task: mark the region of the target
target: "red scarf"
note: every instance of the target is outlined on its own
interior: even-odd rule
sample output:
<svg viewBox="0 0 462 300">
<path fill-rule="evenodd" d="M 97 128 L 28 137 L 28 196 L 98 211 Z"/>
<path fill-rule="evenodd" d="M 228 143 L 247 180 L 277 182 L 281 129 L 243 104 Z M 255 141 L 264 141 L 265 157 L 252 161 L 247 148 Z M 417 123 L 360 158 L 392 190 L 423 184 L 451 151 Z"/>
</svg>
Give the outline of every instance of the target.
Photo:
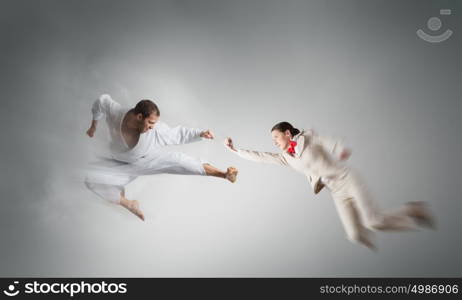
<svg viewBox="0 0 462 300">
<path fill-rule="evenodd" d="M 293 154 L 295 153 L 295 149 L 294 149 L 297 144 L 298 143 L 294 141 L 290 141 L 290 146 L 287 150 L 287 151 L 289 154 Z"/>
</svg>

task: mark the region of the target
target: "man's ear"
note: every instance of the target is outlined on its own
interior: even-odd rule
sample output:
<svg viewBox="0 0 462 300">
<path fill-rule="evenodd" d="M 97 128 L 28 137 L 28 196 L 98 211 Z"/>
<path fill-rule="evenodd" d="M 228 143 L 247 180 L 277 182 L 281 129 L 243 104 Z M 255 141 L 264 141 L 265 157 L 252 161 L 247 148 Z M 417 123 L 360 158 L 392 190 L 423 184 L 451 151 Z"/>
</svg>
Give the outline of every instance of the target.
<svg viewBox="0 0 462 300">
<path fill-rule="evenodd" d="M 136 116 L 136 117 L 138 121 L 142 121 L 143 119 L 143 115 L 140 113 L 139 112 Z"/>
</svg>

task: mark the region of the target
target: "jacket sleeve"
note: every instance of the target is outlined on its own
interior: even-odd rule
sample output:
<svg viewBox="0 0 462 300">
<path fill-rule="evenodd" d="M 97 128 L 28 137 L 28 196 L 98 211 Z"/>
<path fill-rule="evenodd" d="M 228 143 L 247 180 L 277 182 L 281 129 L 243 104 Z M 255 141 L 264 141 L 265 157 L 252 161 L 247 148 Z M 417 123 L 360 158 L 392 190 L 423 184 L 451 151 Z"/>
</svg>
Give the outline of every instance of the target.
<svg viewBox="0 0 462 300">
<path fill-rule="evenodd" d="M 93 120 L 99 120 L 103 118 L 104 116 L 108 116 L 121 106 L 120 105 L 120 104 L 113 100 L 110 95 L 106 94 L 103 94 L 93 103 L 91 111 L 92 112 Z"/>
<path fill-rule="evenodd" d="M 199 141 L 202 139 L 200 135 L 203 130 L 196 128 L 189 128 L 181 126 L 177 126 L 172 128 L 166 124 L 162 122 L 158 122 L 155 129 L 156 130 L 159 144 L 164 145 L 174 145 L 185 144 L 194 142 Z"/>
<path fill-rule="evenodd" d="M 256 162 L 268 163 L 280 165 L 287 165 L 287 163 L 285 159 L 281 154 L 266 152 L 260 152 L 256 151 L 239 149 L 236 154 L 245 159 Z"/>
</svg>

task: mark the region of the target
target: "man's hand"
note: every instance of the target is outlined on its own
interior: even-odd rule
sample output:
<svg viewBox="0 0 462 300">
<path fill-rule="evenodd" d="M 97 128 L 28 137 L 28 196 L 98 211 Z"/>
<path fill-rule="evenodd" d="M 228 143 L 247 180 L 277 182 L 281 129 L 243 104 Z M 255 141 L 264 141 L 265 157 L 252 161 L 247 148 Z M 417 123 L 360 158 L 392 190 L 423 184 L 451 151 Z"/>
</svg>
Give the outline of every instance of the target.
<svg viewBox="0 0 462 300">
<path fill-rule="evenodd" d="M 225 146 L 232 151 L 237 152 L 237 151 L 234 147 L 232 139 L 229 137 L 227 137 L 224 142 Z"/>
<path fill-rule="evenodd" d="M 94 127 L 90 127 L 86 132 L 87 135 L 91 138 L 93 137 L 96 130 L 96 128 Z"/>
<path fill-rule="evenodd" d="M 344 161 L 342 160 L 347 160 L 351 155 L 351 150 L 347 149 L 345 149 L 340 153 L 339 160 Z"/>
<path fill-rule="evenodd" d="M 86 132 L 87 135 L 91 138 L 93 137 L 97 127 L 97 121 L 95 120 L 93 120 L 90 127 Z"/>
<path fill-rule="evenodd" d="M 201 132 L 200 137 L 208 139 L 213 139 L 214 137 L 213 133 L 209 130 L 204 130 L 206 131 Z"/>
</svg>

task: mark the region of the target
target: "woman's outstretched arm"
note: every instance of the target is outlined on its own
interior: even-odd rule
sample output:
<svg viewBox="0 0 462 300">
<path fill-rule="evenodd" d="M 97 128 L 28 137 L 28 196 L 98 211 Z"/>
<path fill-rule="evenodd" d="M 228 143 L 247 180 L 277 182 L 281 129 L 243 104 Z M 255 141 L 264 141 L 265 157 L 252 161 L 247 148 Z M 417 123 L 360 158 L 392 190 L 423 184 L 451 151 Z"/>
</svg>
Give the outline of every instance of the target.
<svg viewBox="0 0 462 300">
<path fill-rule="evenodd" d="M 262 152 L 250 150 L 238 149 L 235 148 L 232 140 L 229 136 L 225 141 L 225 146 L 231 151 L 243 158 L 251 161 L 258 162 L 268 163 L 280 165 L 287 165 L 285 158 L 281 154 L 268 152 Z"/>
</svg>

